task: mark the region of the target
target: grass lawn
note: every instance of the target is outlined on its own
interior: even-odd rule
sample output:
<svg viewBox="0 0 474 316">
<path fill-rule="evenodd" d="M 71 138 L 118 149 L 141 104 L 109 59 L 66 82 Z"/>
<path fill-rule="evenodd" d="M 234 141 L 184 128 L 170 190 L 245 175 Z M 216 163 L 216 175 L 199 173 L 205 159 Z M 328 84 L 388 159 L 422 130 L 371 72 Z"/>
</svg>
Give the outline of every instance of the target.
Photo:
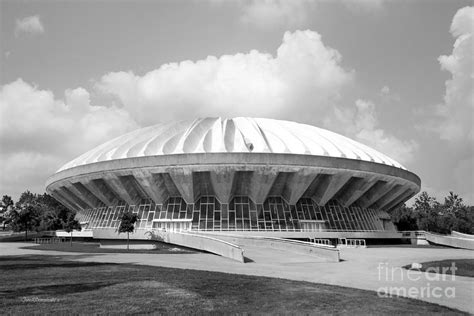
<svg viewBox="0 0 474 316">
<path fill-rule="evenodd" d="M 455 276 L 461 276 L 474 277 L 474 259 L 446 259 L 448 260 L 436 261 L 422 263 L 422 268 L 418 270 L 425 272 L 425 271 L 437 273 L 443 273 L 443 267 L 447 274 L 451 275 L 452 273 L 451 269 L 447 270 L 447 269 L 452 267 L 453 263 L 457 269 L 455 271 Z M 403 267 L 410 270 L 411 264 Z"/>
<path fill-rule="evenodd" d="M 110 314 L 139 313 L 184 314 L 297 314 L 329 314 L 376 315 L 413 314 L 425 315 L 434 313 L 458 315 L 463 313 L 445 307 L 407 298 L 381 298 L 374 292 L 334 286 L 272 278 L 229 274 L 213 272 L 134 265 L 69 261 L 66 256 L 53 256 L 32 255 L 28 256 L 0 256 L 0 310 L 2 314 L 18 314 L 22 315 L 52 313 L 66 314 Z"/>
<path fill-rule="evenodd" d="M 83 242 L 72 242 L 72 247 L 68 241 L 63 243 L 45 244 L 34 245 L 22 248 L 28 249 L 41 250 L 49 250 L 67 252 L 74 252 L 97 253 L 144 253 L 161 254 L 192 253 L 199 252 L 196 250 L 177 246 L 164 243 L 156 243 L 157 249 L 144 250 L 136 250 L 132 249 L 128 250 L 124 249 L 120 249 L 100 248 L 99 243 Z"/>
</svg>

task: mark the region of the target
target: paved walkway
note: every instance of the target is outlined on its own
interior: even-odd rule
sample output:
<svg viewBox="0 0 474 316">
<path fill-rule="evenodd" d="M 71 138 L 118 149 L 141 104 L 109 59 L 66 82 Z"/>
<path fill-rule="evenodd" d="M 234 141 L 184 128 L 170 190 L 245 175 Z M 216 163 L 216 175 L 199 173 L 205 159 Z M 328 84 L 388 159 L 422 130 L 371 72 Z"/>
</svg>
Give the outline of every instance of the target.
<svg viewBox="0 0 474 316">
<path fill-rule="evenodd" d="M 223 272 L 230 273 L 276 277 L 288 279 L 330 284 L 396 294 L 415 298 L 430 302 L 447 306 L 465 311 L 474 314 L 474 283 L 472 278 L 450 275 L 444 278 L 436 274 L 407 271 L 399 267 L 414 262 L 422 262 L 449 259 L 474 259 L 474 251 L 449 248 L 413 248 L 412 247 L 396 247 L 345 249 L 341 249 L 341 263 L 326 263 L 311 257 L 266 248 L 250 247 L 245 247 L 245 256 L 253 261 L 245 264 L 240 263 L 221 257 L 206 253 L 184 254 L 95 254 L 67 253 L 61 252 L 62 255 L 70 255 L 72 260 L 104 262 L 126 263 Z M 59 252 L 19 249 L 28 244 L 16 243 L 0 243 L 0 255 L 45 254 L 58 255 Z"/>
</svg>

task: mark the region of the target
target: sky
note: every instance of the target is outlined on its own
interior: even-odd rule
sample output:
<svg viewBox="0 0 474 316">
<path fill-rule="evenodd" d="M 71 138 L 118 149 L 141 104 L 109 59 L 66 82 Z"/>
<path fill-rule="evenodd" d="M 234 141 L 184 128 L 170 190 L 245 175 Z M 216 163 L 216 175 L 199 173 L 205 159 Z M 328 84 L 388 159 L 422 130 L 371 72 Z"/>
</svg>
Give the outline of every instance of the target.
<svg viewBox="0 0 474 316">
<path fill-rule="evenodd" d="M 54 1 L 0 0 L 0 195 L 9 194 L 15 199 L 26 190 L 42 194 L 46 179 L 63 165 L 88 150 L 110 139 L 135 129 L 164 122 L 210 116 L 233 117 L 239 116 L 275 118 L 310 124 L 337 132 L 379 150 L 398 161 L 421 178 L 422 188 L 441 202 L 450 190 L 459 194 L 467 204 L 474 204 L 474 154 L 473 45 L 474 11 L 471 1 L 453 0 L 388 1 L 384 0 L 268 0 Z"/>
</svg>

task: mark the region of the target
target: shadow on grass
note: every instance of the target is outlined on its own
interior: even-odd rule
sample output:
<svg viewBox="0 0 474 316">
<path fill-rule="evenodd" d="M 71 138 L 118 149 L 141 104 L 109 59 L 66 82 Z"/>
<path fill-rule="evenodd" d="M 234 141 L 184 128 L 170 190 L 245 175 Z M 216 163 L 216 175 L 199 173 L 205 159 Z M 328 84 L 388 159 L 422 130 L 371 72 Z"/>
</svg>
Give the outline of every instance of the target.
<svg viewBox="0 0 474 316">
<path fill-rule="evenodd" d="M 448 260 L 434 261 L 421 263 L 422 269 L 412 269 L 411 265 L 406 265 L 402 267 L 408 270 L 412 270 L 422 272 L 462 276 L 474 278 L 474 259 L 446 259 Z"/>
<path fill-rule="evenodd" d="M 68 261 L 68 259 L 78 257 L 69 255 L 65 256 L 29 255 L 30 256 L 0 257 L 0 299 L 1 313 L 22 315 L 39 314 L 168 314 L 176 315 L 239 314 L 343 314 L 364 315 L 400 315 L 405 314 L 430 315 L 436 313 L 444 315 L 458 315 L 462 313 L 453 309 L 416 300 L 400 297 L 380 298 L 376 292 L 337 286 L 273 278 L 205 271 L 129 264 L 100 263 Z M 35 295 L 40 299 L 55 299 L 54 304 L 35 302 L 23 303 L 22 298 Z M 13 266 L 21 266 L 24 270 L 2 273 L 2 268 Z"/>
<path fill-rule="evenodd" d="M 44 244 L 34 244 L 30 246 L 22 247 L 21 249 L 41 250 L 48 251 L 73 252 L 94 253 L 100 254 L 103 253 L 129 253 L 152 254 L 184 254 L 199 253 L 200 251 L 190 248 L 157 242 L 155 245 L 157 249 L 131 249 L 129 250 L 125 249 L 101 248 L 99 243 L 83 242 L 73 242 L 72 246 L 68 243 Z"/>
<path fill-rule="evenodd" d="M 0 257 L 0 271 L 24 270 L 25 269 L 53 268 L 72 268 L 87 267 L 109 265 L 114 265 L 114 263 L 90 262 L 68 261 L 66 256 L 57 257 L 44 255 L 33 255 L 31 256 L 8 256 Z M 75 256 L 74 258 L 79 258 Z"/>
<path fill-rule="evenodd" d="M 88 283 L 83 283 L 61 284 L 38 286 L 26 287 L 18 289 L 12 290 L 4 290 L 0 291 L 0 297 L 9 298 L 15 298 L 20 296 L 43 295 L 65 295 L 75 293 L 85 292 L 97 290 L 105 287 L 117 284 L 116 282 L 90 282 Z"/>
</svg>

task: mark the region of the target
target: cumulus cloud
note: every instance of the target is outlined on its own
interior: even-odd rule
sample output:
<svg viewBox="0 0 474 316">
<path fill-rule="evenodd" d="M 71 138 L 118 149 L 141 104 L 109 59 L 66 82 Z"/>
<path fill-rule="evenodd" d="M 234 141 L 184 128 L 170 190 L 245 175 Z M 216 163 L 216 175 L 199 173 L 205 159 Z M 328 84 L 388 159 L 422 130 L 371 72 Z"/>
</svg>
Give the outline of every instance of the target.
<svg viewBox="0 0 474 316">
<path fill-rule="evenodd" d="M 382 129 L 379 125 L 375 104 L 372 101 L 357 99 L 353 107 L 336 107 L 332 116 L 327 117 L 325 121 L 325 126 L 329 128 L 342 133 L 376 149 L 403 164 L 412 161 L 419 145 L 413 140 L 402 140 Z"/>
<path fill-rule="evenodd" d="M 251 24 L 263 29 L 272 29 L 279 26 L 290 27 L 299 27 L 304 25 L 308 18 L 308 10 L 315 5 L 316 1 L 312 0 L 253 0 L 249 1 L 241 1 L 242 10 L 241 19 L 242 23 Z"/>
<path fill-rule="evenodd" d="M 141 76 L 137 75 L 132 72 L 115 72 L 104 75 L 95 85 L 99 92 L 114 96 L 140 124 L 150 124 L 160 120 L 168 120 L 183 117 L 191 118 L 198 116 L 250 116 L 281 117 L 289 119 L 305 119 L 312 114 L 324 115 L 339 96 L 341 89 L 352 81 L 353 71 L 343 69 L 340 64 L 341 56 L 336 50 L 326 46 L 317 32 L 307 31 L 286 32 L 275 56 L 254 50 L 245 54 L 226 55 L 219 57 L 210 56 L 203 60 L 166 64 Z"/>
<path fill-rule="evenodd" d="M 321 4 L 330 6 L 339 5 L 355 13 L 374 13 L 384 8 L 385 0 L 335 0 L 331 1 L 323 0 L 207 0 L 213 5 L 233 4 L 239 12 L 240 20 L 243 24 L 252 26 L 266 31 L 278 28 L 289 30 L 300 28 L 308 27 L 314 14 Z"/>
<path fill-rule="evenodd" d="M 22 19 L 18 19 L 16 20 L 15 31 L 15 35 L 18 36 L 22 33 L 37 34 L 45 33 L 44 32 L 44 27 L 38 15 L 33 15 L 35 16 L 29 16 Z"/>
<path fill-rule="evenodd" d="M 73 89 L 65 91 L 65 100 L 57 99 L 51 91 L 42 90 L 19 79 L 0 88 L 0 115 L 1 119 L 0 130 L 0 172 L 2 176 L 0 182 L 0 191 L 12 194 L 17 194 L 29 188 L 24 185 L 33 185 L 29 189 L 39 192 L 43 191 L 43 185 L 47 177 L 53 173 L 64 163 L 94 146 L 137 127 L 137 126 L 126 111 L 113 107 L 94 106 L 90 102 L 90 97 L 88 91 L 82 88 Z"/>
<path fill-rule="evenodd" d="M 137 75 L 132 72 L 116 72 L 105 75 L 96 84 L 96 89 L 101 93 L 109 94 L 118 99 L 125 109 L 142 125 L 154 124 L 157 120 L 163 121 L 206 116 L 222 116 L 226 117 L 243 116 L 266 117 L 299 121 L 322 126 L 354 138 L 387 154 L 403 163 L 411 161 L 418 145 L 413 141 L 403 141 L 388 133 L 379 126 L 374 104 L 368 101 L 359 100 L 353 105 L 341 104 L 339 97 L 353 81 L 354 73 L 341 67 L 341 56 L 336 50 L 326 46 L 318 33 L 311 31 L 286 32 L 275 56 L 254 51 L 245 54 L 227 55 L 219 57 L 209 57 L 204 60 L 167 64 L 142 76 Z M 387 86 L 384 92 L 391 94 Z"/>
<path fill-rule="evenodd" d="M 342 3 L 349 9 L 354 12 L 368 12 L 366 13 L 375 12 L 380 10 L 383 8 L 385 0 L 341 0 Z"/>
<path fill-rule="evenodd" d="M 467 140 L 472 143 L 474 140 L 473 123 L 474 103 L 474 85 L 473 48 L 474 42 L 473 38 L 474 26 L 474 7 L 466 7 L 459 10 L 455 15 L 452 22 L 450 32 L 456 38 L 451 55 L 444 55 L 439 57 L 439 61 L 442 69 L 447 71 L 451 74 L 451 78 L 446 81 L 446 92 L 444 98 L 444 103 L 438 107 L 437 113 L 440 119 L 437 128 L 442 139 L 454 141 Z"/>
</svg>

